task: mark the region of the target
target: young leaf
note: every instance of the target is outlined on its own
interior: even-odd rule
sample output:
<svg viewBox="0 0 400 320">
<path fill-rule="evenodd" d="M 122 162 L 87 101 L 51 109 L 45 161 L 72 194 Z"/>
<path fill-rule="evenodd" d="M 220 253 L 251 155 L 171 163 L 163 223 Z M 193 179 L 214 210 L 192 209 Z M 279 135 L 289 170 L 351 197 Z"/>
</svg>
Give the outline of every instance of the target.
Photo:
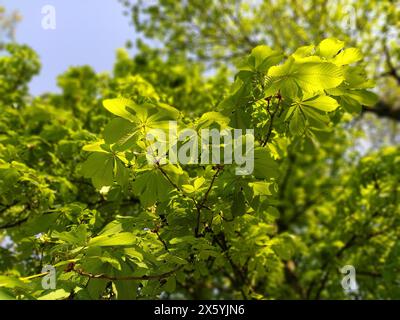
<svg viewBox="0 0 400 320">
<path fill-rule="evenodd" d="M 344 42 L 337 39 L 332 38 L 328 38 L 320 42 L 320 43 L 317 49 L 317 53 L 322 57 L 329 59 L 333 57 L 337 54 L 338 54 L 340 50 L 344 47 Z"/>
<path fill-rule="evenodd" d="M 116 233 L 118 234 L 108 235 L 101 235 L 93 238 L 89 240 L 88 246 L 98 246 L 102 247 L 107 246 L 122 246 L 131 245 L 135 244 L 138 240 L 136 236 L 134 234 L 127 232 Z"/>
<path fill-rule="evenodd" d="M 333 98 L 323 95 L 315 97 L 301 102 L 301 105 L 305 106 L 309 106 L 319 110 L 327 112 L 331 112 L 337 109 L 339 106 L 338 102 Z"/>
</svg>

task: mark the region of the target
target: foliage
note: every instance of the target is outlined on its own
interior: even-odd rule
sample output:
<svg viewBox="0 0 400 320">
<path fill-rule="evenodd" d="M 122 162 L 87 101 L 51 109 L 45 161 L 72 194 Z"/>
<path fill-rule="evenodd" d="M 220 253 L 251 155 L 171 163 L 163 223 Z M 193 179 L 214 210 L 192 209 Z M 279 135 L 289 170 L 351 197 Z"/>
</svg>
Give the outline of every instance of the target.
<svg viewBox="0 0 400 320">
<path fill-rule="evenodd" d="M 163 27 L 157 32 L 169 32 L 171 48 L 177 49 L 165 55 L 142 44 L 133 59 L 125 50 L 118 50 L 113 74 L 97 74 L 90 66 L 72 67 L 57 78 L 61 92 L 32 97 L 27 92 L 27 84 L 40 68 L 36 54 L 28 47 L 12 43 L 5 46 L 7 52 L 0 59 L 0 299 L 149 299 L 172 298 L 197 299 L 295 299 L 400 298 L 398 269 L 400 253 L 398 243 L 400 208 L 398 196 L 400 151 L 398 146 L 378 147 L 373 153 L 360 148 L 364 130 L 358 126 L 358 118 L 365 108 L 372 108 L 380 98 L 374 93 L 376 70 L 371 71 L 371 56 L 363 57 L 364 46 L 348 47 L 354 38 L 315 37 L 321 28 L 312 10 L 307 11 L 312 24 L 285 30 L 271 46 L 260 44 L 255 34 L 264 34 L 254 19 L 243 14 L 253 8 L 241 8 L 242 19 L 249 19 L 242 29 L 229 32 L 213 28 L 222 19 L 217 2 L 207 1 L 209 25 L 201 28 L 200 39 L 208 40 L 207 27 L 211 35 L 226 38 L 225 50 L 213 46 L 211 58 L 203 57 L 201 41 L 179 43 L 192 29 L 182 30 L 179 23 L 171 25 L 169 19 L 173 13 L 181 16 L 180 22 L 203 12 L 195 4 L 186 8 L 170 1 L 159 1 L 149 12 L 153 15 L 149 25 L 136 24 L 149 36 L 154 36 L 156 20 Z M 197 133 L 206 128 L 255 129 L 254 172 L 250 175 L 236 175 L 236 164 L 181 164 L 148 160 L 146 135 L 154 128 L 165 128 L 169 121 L 176 121 L 178 128 L 193 128 Z M 205 76 L 206 65 L 188 57 L 186 50 L 195 44 L 198 58 L 217 59 L 235 56 L 236 74 L 230 82 L 230 65 L 219 66 L 213 74 Z M 355 265 L 358 289 L 345 293 L 340 283 L 343 276 L 338 270 L 345 265 Z M 270 17 L 273 24 L 287 13 L 288 1 L 277 1 L 275 10 L 257 10 L 259 22 Z M 46 264 L 56 267 L 56 290 L 42 288 L 42 269 Z M 227 13 L 233 11 L 232 2 L 222 1 Z M 325 31 L 342 30 L 338 16 L 336 24 Z M 323 26 L 331 21 L 326 11 L 321 19 Z M 394 9 L 390 6 L 383 14 L 392 17 Z M 236 37 L 243 37 L 243 41 L 233 42 Z M 370 7 L 360 1 L 365 11 Z"/>
<path fill-rule="evenodd" d="M 179 54 L 197 58 L 212 65 L 232 63 L 233 60 L 246 54 L 254 47 L 260 44 L 267 44 L 273 48 L 287 51 L 296 49 L 309 43 L 318 43 L 326 38 L 334 37 L 360 49 L 365 55 L 366 68 L 370 77 L 376 80 L 380 94 L 380 102 L 377 109 L 365 107 L 366 111 L 382 116 L 400 119 L 398 100 L 400 77 L 398 65 L 400 61 L 399 33 L 400 9 L 399 1 L 385 0 L 302 0 L 252 1 L 240 0 L 230 1 L 226 0 L 158 1 L 140 1 L 119 0 L 126 8 L 126 14 L 130 16 L 137 30 L 144 38 L 160 41 L 163 45 L 161 49 L 167 56 Z"/>
<path fill-rule="evenodd" d="M 373 86 L 358 63 L 362 56 L 356 48 L 344 48 L 344 42 L 327 38 L 318 45 L 299 48 L 289 56 L 263 45 L 255 47 L 241 62 L 233 85 L 223 100 L 217 84 L 224 88 L 226 78 L 219 75 L 204 80 L 196 70 L 189 76 L 183 72 L 180 82 L 171 81 L 182 66 L 164 62 L 157 68 L 152 61 L 143 62 L 144 54 L 131 61 L 123 51 L 119 52 L 113 76 L 95 73 L 88 67 L 72 68 L 59 77 L 60 95 L 50 94 L 29 101 L 24 88 L 36 69 L 26 74 L 16 96 L 5 94 L 1 101 L 1 227 L 3 237 L 1 291 L 5 297 L 36 299 L 124 299 L 170 297 L 197 298 L 342 298 L 346 295 L 339 286 L 337 266 L 350 263 L 363 267 L 359 294 L 366 297 L 396 297 L 398 293 L 392 283 L 398 278 L 392 267 L 397 258 L 396 235 L 398 224 L 398 175 L 390 175 L 399 160 L 397 148 L 382 150 L 379 157 L 372 155 L 359 159 L 344 157 L 350 146 L 342 126 L 365 105 L 372 105 L 376 99 L 368 89 Z M 179 127 L 205 128 L 209 127 L 254 128 L 256 139 L 254 175 L 236 176 L 234 165 L 159 164 L 146 162 L 145 134 L 152 128 L 162 128 L 168 120 L 177 120 Z M 44 290 L 41 285 L 41 270 L 44 265 L 54 265 L 57 270 L 57 290 Z M 11 51 L 11 56 L 3 61 L 5 70 L 13 70 L 16 60 L 22 60 L 28 65 L 36 65 L 36 56 L 22 59 L 18 51 Z M 9 99 L 25 101 L 16 108 Z M 201 107 L 191 108 L 193 95 Z M 318 194 L 329 189 L 323 198 Z M 378 259 L 379 263 L 370 263 L 370 259 Z M 158 68 L 164 69 L 160 79 Z"/>
</svg>

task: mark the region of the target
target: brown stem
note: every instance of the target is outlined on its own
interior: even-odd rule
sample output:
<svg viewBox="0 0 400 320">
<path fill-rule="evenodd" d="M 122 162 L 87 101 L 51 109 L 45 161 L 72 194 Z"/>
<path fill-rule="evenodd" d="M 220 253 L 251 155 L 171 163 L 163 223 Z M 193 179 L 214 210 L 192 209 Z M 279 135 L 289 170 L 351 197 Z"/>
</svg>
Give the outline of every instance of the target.
<svg viewBox="0 0 400 320">
<path fill-rule="evenodd" d="M 386 44 L 384 46 L 384 51 L 386 59 L 387 67 L 388 65 L 389 70 L 388 74 L 392 76 L 396 79 L 398 85 L 400 85 L 400 75 L 399 75 L 397 70 L 393 64 L 391 60 L 390 53 L 388 48 Z"/>
<path fill-rule="evenodd" d="M 280 108 L 280 105 L 282 97 L 281 96 L 279 92 L 277 96 L 278 101 L 278 105 L 275 111 L 271 113 L 270 108 L 269 110 L 270 105 L 270 101 L 269 99 L 267 100 L 268 104 L 267 107 L 267 111 L 270 117 L 270 122 L 267 133 L 265 141 L 262 143 L 262 147 L 265 147 L 269 141 L 270 137 L 272 133 L 273 125 L 273 123 L 275 116 L 278 112 Z"/>
<path fill-rule="evenodd" d="M 199 237 L 199 232 L 201 217 L 201 208 L 203 207 L 207 208 L 205 205 L 206 201 L 207 203 L 208 196 L 212 188 L 219 173 L 222 169 L 222 167 L 217 167 L 217 169 L 215 173 L 212 178 L 211 182 L 201 202 L 200 203 L 196 203 L 197 215 L 197 220 L 195 230 L 195 236 L 198 237 Z"/>
<path fill-rule="evenodd" d="M 163 279 L 169 277 L 183 267 L 181 266 L 178 267 L 170 271 L 160 274 L 155 275 L 133 276 L 112 276 L 104 274 L 92 274 L 94 273 L 87 272 L 81 269 L 74 269 L 72 270 L 80 275 L 88 277 L 91 279 L 104 279 L 116 281 L 123 280 L 144 280 Z"/>
</svg>

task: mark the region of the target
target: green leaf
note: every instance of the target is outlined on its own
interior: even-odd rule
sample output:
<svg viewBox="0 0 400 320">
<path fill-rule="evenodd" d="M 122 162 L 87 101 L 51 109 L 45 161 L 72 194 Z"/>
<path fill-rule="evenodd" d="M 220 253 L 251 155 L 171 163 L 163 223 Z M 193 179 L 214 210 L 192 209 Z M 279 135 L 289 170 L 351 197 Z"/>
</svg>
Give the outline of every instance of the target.
<svg viewBox="0 0 400 320">
<path fill-rule="evenodd" d="M 82 170 L 83 176 L 87 178 L 91 178 L 93 184 L 97 189 L 101 189 L 101 187 L 106 186 L 111 186 L 113 182 L 113 176 L 114 158 L 112 154 L 106 153 L 94 153 L 89 155 L 88 159 L 84 162 L 82 166 Z"/>
<path fill-rule="evenodd" d="M 84 246 L 86 244 L 87 234 L 87 226 L 85 225 L 79 225 L 74 229 L 68 232 L 61 232 L 53 231 L 51 235 L 52 235 L 52 237 L 68 243 L 80 246 Z"/>
<path fill-rule="evenodd" d="M 109 151 L 109 147 L 105 144 L 103 140 L 90 144 L 86 145 L 82 148 L 82 150 L 92 152 L 97 152 L 108 153 Z"/>
<path fill-rule="evenodd" d="M 293 77 L 299 86 L 306 92 L 313 92 L 320 91 L 326 89 L 335 87 L 342 83 L 344 79 L 342 70 L 338 67 L 333 64 L 329 63 L 314 63 L 305 63 L 297 65 L 294 72 Z"/>
<path fill-rule="evenodd" d="M 196 130 L 199 130 L 204 128 L 208 128 L 213 129 L 211 128 L 215 127 L 219 129 L 224 129 L 229 126 L 228 125 L 230 121 L 231 120 L 227 117 L 218 112 L 208 112 L 204 113 L 196 123 Z"/>
<path fill-rule="evenodd" d="M 233 196 L 233 201 L 231 207 L 231 212 L 234 218 L 235 217 L 240 216 L 246 213 L 246 203 L 245 196 L 242 190 L 238 190 L 240 191 L 234 193 Z"/>
<path fill-rule="evenodd" d="M 137 176 L 137 177 L 133 183 L 133 187 L 135 194 L 139 196 L 141 202 L 144 207 L 149 207 L 156 203 L 156 201 L 164 201 L 168 199 L 169 192 L 173 189 L 167 179 L 158 170 L 154 170 L 145 172 Z"/>
<path fill-rule="evenodd" d="M 104 129 L 103 134 L 104 134 L 105 142 L 109 144 L 117 143 L 122 146 L 121 150 L 127 149 L 133 145 L 135 141 L 135 136 L 138 132 L 139 127 L 131 122 L 125 119 L 121 118 L 115 118 L 108 123 Z"/>
<path fill-rule="evenodd" d="M 28 289 L 29 288 L 29 284 L 13 276 L 10 276 L 0 275 L 0 288 L 4 287 L 5 288 L 24 288 Z"/>
<path fill-rule="evenodd" d="M 265 45 L 259 45 L 252 50 L 249 59 L 251 65 L 254 69 L 258 71 L 263 72 L 267 70 L 272 66 L 278 63 L 282 60 L 283 56 L 279 51 L 273 50 L 269 47 Z"/>
<path fill-rule="evenodd" d="M 119 261 L 119 260 L 114 257 L 112 257 L 109 255 L 105 256 L 90 256 L 91 259 L 97 259 L 101 261 L 103 263 L 107 263 L 117 270 L 121 270 L 121 265 Z"/>
<path fill-rule="evenodd" d="M 188 263 L 185 259 L 182 258 L 172 254 L 168 253 L 161 255 L 157 258 L 159 259 L 157 260 L 164 261 L 164 260 L 172 264 L 184 265 Z"/>
<path fill-rule="evenodd" d="M 115 180 L 118 184 L 119 185 L 124 189 L 128 186 L 130 176 L 129 173 L 129 169 L 127 169 L 123 163 L 117 159 L 115 161 L 115 171 L 114 169 Z"/>
<path fill-rule="evenodd" d="M 58 289 L 56 290 L 45 294 L 39 297 L 38 300 L 59 300 L 68 298 L 71 294 L 71 293 L 66 291 L 63 289 Z"/>
<path fill-rule="evenodd" d="M 169 277 L 165 284 L 162 286 L 162 290 L 165 290 L 167 292 L 174 292 L 176 287 L 176 280 L 175 276 L 170 276 L 172 277 Z"/>
<path fill-rule="evenodd" d="M 320 42 L 320 43 L 317 49 L 317 53 L 322 57 L 329 59 L 335 56 L 344 46 L 344 42 L 334 38 L 329 38 Z"/>
<path fill-rule="evenodd" d="M 300 110 L 300 107 L 292 107 L 293 109 L 292 115 L 290 119 L 289 128 L 291 134 L 296 135 L 300 135 L 304 133 L 305 124 L 305 120 L 303 115 Z"/>
<path fill-rule="evenodd" d="M 288 80 L 283 82 L 281 86 L 280 90 L 282 97 L 289 99 L 293 99 L 293 98 L 298 96 L 298 92 L 299 90 L 297 83 L 293 80 L 295 79 L 288 79 Z"/>
<path fill-rule="evenodd" d="M 317 92 L 322 90 L 336 87 L 342 83 L 344 79 L 343 72 L 340 67 L 328 62 L 304 62 L 298 63 L 291 57 L 282 65 L 280 66 L 271 67 L 268 72 L 268 76 L 272 77 L 273 79 L 271 83 L 272 88 L 280 88 L 286 85 L 286 83 L 294 80 L 297 84 L 304 92 L 311 93 Z"/>
<path fill-rule="evenodd" d="M 314 97 L 310 99 L 301 102 L 301 105 L 305 106 L 309 106 L 325 112 L 331 112 L 337 109 L 339 106 L 338 102 L 333 98 L 323 95 L 319 95 L 321 96 Z"/>
<path fill-rule="evenodd" d="M 307 124 L 311 127 L 316 128 L 323 130 L 328 130 L 328 125 L 330 121 L 330 120 L 328 116 L 313 108 L 306 107 L 302 106 L 301 109 L 303 114 L 307 120 Z"/>
<path fill-rule="evenodd" d="M 89 281 L 88 285 L 87 285 L 86 289 L 91 299 L 96 300 L 98 300 L 102 298 L 102 295 L 107 285 L 108 281 L 104 279 L 98 279 L 95 281 Z M 106 269 L 102 272 L 106 273 L 107 269 Z M 102 273 L 99 269 L 97 272 Z"/>
<path fill-rule="evenodd" d="M 98 246 L 102 247 L 109 246 L 121 246 L 132 245 L 136 243 L 137 243 L 138 239 L 137 238 L 134 234 L 127 232 L 122 232 L 120 233 L 108 235 L 101 235 L 93 238 L 89 240 L 88 246 Z"/>
<path fill-rule="evenodd" d="M 346 111 L 350 113 L 354 113 L 358 114 L 361 112 L 362 108 L 361 104 L 356 100 L 348 96 L 344 95 L 345 96 L 341 96 L 340 101 L 341 101 L 341 105 Z"/>
<path fill-rule="evenodd" d="M 138 281 L 120 280 L 118 281 L 114 281 L 117 293 L 117 299 L 122 300 L 132 300 L 136 299 L 137 295 L 137 291 L 139 283 Z M 121 271 L 121 275 L 127 275 L 132 274 L 132 268 L 126 263 L 122 263 L 121 265 L 122 269 Z"/>
<path fill-rule="evenodd" d="M 312 55 L 315 49 L 315 47 L 314 45 L 310 45 L 308 46 L 303 46 L 298 48 L 293 54 L 294 57 L 297 58 L 303 58 Z"/>
<path fill-rule="evenodd" d="M 362 54 L 360 50 L 356 48 L 348 48 L 339 53 L 332 61 L 335 65 L 341 66 L 351 64 L 356 62 L 362 59 L 363 58 Z"/>
<path fill-rule="evenodd" d="M 11 292 L 8 292 L 8 290 L 0 288 L 0 300 L 14 300 L 16 299 L 12 294 L 11 296 Z"/>
<path fill-rule="evenodd" d="M 147 103 L 139 104 L 131 103 L 125 99 L 104 100 L 104 106 L 114 113 L 123 118 L 114 119 L 107 125 L 104 131 L 105 140 L 109 143 L 115 143 L 113 150 L 123 151 L 133 147 L 139 138 L 143 138 L 152 130 L 165 130 L 170 129 L 171 121 L 177 120 L 180 116 L 180 112 L 176 109 L 164 103 Z"/>
<path fill-rule="evenodd" d="M 269 188 L 270 184 L 270 183 L 265 182 L 261 181 L 255 181 L 257 182 L 252 182 L 248 184 L 251 189 L 252 189 L 254 197 L 255 196 L 265 196 L 272 195 L 272 194 Z"/>
<path fill-rule="evenodd" d="M 357 101 L 361 104 L 367 106 L 373 106 L 377 103 L 379 98 L 375 93 L 365 90 L 351 90 L 346 92 L 346 96 L 347 96 Z"/>
<path fill-rule="evenodd" d="M 103 101 L 103 105 L 107 110 L 116 115 L 129 121 L 134 122 L 136 119 L 134 115 L 128 111 L 126 107 L 130 107 L 133 108 L 137 105 L 134 102 L 128 99 L 122 98 L 118 98 L 114 99 L 107 99 Z"/>
<path fill-rule="evenodd" d="M 194 182 L 194 188 L 197 190 L 201 188 L 204 184 L 206 180 L 205 179 L 204 177 L 198 177 L 200 178 L 196 178 Z"/>
<path fill-rule="evenodd" d="M 276 162 L 271 156 L 269 150 L 266 148 L 256 148 L 254 151 L 254 171 L 253 173 L 255 177 L 259 179 L 270 178 L 277 178 L 279 175 L 279 167 Z"/>
<path fill-rule="evenodd" d="M 128 184 L 129 180 L 129 171 L 118 157 L 122 157 L 122 155 L 115 156 L 115 154 L 111 153 L 96 153 L 90 154 L 87 160 L 83 163 L 82 168 L 82 172 L 83 176 L 87 178 L 91 178 L 93 185 L 99 190 L 104 186 L 111 186 L 115 180 L 122 188 L 126 188 Z"/>
</svg>

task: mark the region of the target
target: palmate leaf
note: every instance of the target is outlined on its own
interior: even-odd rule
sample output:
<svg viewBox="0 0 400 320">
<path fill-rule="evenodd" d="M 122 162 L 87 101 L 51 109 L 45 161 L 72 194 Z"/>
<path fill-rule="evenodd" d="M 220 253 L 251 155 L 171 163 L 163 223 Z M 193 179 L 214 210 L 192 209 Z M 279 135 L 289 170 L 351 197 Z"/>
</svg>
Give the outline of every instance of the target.
<svg viewBox="0 0 400 320">
<path fill-rule="evenodd" d="M 100 141 L 90 144 L 83 146 L 82 150 L 90 152 L 96 152 L 109 153 L 110 151 L 110 150 L 109 146 L 105 144 L 103 140 L 100 140 Z"/>
<path fill-rule="evenodd" d="M 108 99 L 103 102 L 104 107 L 111 112 L 120 117 L 112 120 L 105 128 L 103 134 L 107 143 L 116 145 L 115 149 L 121 151 L 126 150 L 134 146 L 139 136 L 145 136 L 147 132 L 153 129 L 162 130 L 168 129 L 170 122 L 177 120 L 180 116 L 180 112 L 176 109 L 164 103 L 150 104 L 152 103 L 137 104 L 128 99 L 120 98 Z"/>
<path fill-rule="evenodd" d="M 0 288 L 16 288 L 14 287 L 29 289 L 29 283 L 18 278 L 14 276 L 12 276 L 0 275 Z"/>
<path fill-rule="evenodd" d="M 103 133 L 106 143 L 111 144 L 117 143 L 120 147 L 119 149 L 123 150 L 127 149 L 133 145 L 135 141 L 133 138 L 137 134 L 140 127 L 136 124 L 129 121 L 123 118 L 115 118 L 108 123 L 104 129 Z"/>
<path fill-rule="evenodd" d="M 317 47 L 316 54 L 330 62 L 331 62 L 338 66 L 342 66 L 351 64 L 357 62 L 363 58 L 361 51 L 357 48 L 349 48 L 342 50 L 344 46 L 344 42 L 334 38 L 329 38 L 322 41 Z"/>
<path fill-rule="evenodd" d="M 315 92 L 330 88 L 337 86 L 344 80 L 342 70 L 336 66 L 330 63 L 314 63 L 310 62 L 296 65 L 294 69 L 293 78 L 302 89 L 306 92 Z"/>
<path fill-rule="evenodd" d="M 170 81 L 170 68 L 159 74 L 149 71 L 160 63 L 151 54 L 147 60 L 146 76 L 153 83 L 160 82 L 160 100 L 173 102 L 191 109 L 182 121 L 178 110 L 159 103 L 135 103 L 126 99 L 107 99 L 104 104 L 111 120 L 102 132 L 100 126 L 105 120 L 105 114 L 96 112 L 98 93 L 69 90 L 79 101 L 78 110 L 87 106 L 82 122 L 79 116 L 59 119 L 58 112 L 70 104 L 58 106 L 58 99 L 51 99 L 57 109 L 55 115 L 46 113 L 38 120 L 23 113 L 36 108 L 36 103 L 28 108 L 11 108 L 19 118 L 6 115 L 0 125 L 0 211 L 11 218 L 11 229 L 7 219 L 1 222 L 0 268 L 4 274 L 0 279 L 0 290 L 18 299 L 42 298 L 55 299 L 151 299 L 171 296 L 221 298 L 253 298 L 302 298 L 310 283 L 317 281 L 309 299 L 320 290 L 322 298 L 343 297 L 341 285 L 318 288 L 322 274 L 320 266 L 332 258 L 331 264 L 357 263 L 376 274 L 363 289 L 378 288 L 377 296 L 388 296 L 379 276 L 385 263 L 369 264 L 371 257 L 357 254 L 358 247 L 364 245 L 360 240 L 341 256 L 336 255 L 355 234 L 373 234 L 372 242 L 366 242 L 367 248 L 374 242 L 383 254 L 375 260 L 386 261 L 388 274 L 384 280 L 392 283 L 398 280 L 396 273 L 390 271 L 398 262 L 399 250 L 389 250 L 397 238 L 393 226 L 397 206 L 387 200 L 394 197 L 398 179 L 395 167 L 400 161 L 396 147 L 389 162 L 382 153 L 371 155 L 367 164 L 350 154 L 343 159 L 349 147 L 353 149 L 352 141 L 346 141 L 348 130 L 339 122 L 351 118 L 337 108 L 348 109 L 348 105 L 374 104 L 375 96 L 366 90 L 371 84 L 360 66 L 348 66 L 360 59 L 359 51 L 343 48 L 341 42 L 331 39 L 318 45 L 299 48 L 285 64 L 274 67 L 281 60 L 280 53 L 265 46 L 255 47 L 237 76 L 231 95 L 220 104 L 221 114 L 213 106 L 225 92 L 226 86 L 202 77 L 193 82 L 191 71 L 179 64 L 179 81 Z M 180 132 L 184 126 L 196 129 L 255 128 L 254 147 L 244 155 L 254 161 L 254 170 L 247 176 L 238 175 L 236 158 L 234 163 L 183 165 L 147 161 L 145 135 L 153 128 L 166 128 L 170 121 L 175 119 Z M 152 91 L 136 97 L 127 74 L 138 61 L 127 57 L 105 85 L 103 96 L 126 94 L 138 101 L 155 101 Z M 93 139 L 94 131 L 105 139 L 83 147 L 90 155 L 82 170 L 85 176 L 93 180 L 100 193 L 77 179 L 75 167 L 81 156 L 79 149 L 82 143 Z M 43 276 L 34 275 L 42 262 L 57 267 L 57 289 L 44 291 L 40 282 Z M 205 278 L 227 287 L 221 292 L 214 290 L 191 291 L 184 288 L 202 287 Z M 67 157 L 58 157 L 61 135 L 63 141 L 72 144 Z M 306 243 L 303 249 L 298 240 L 290 237 L 294 232 Z M 345 80 L 338 84 L 336 70 L 343 72 Z M 334 271 L 326 280 L 327 285 L 336 281 Z M 289 281 L 293 270 L 299 278 L 297 282 Z M 372 216 L 378 206 L 382 214 Z M 237 278 L 235 270 L 246 270 Z M 58 127 L 68 130 L 59 136 Z M 43 190 L 55 199 L 48 201 Z M 366 225 L 363 217 L 374 220 Z M 333 136 L 334 124 L 340 130 Z M 224 281 L 232 276 L 239 281 Z M 334 228 L 338 220 L 342 227 Z M 271 87 L 272 95 L 265 95 Z M 123 189 L 120 185 L 133 187 Z"/>
<path fill-rule="evenodd" d="M 283 97 L 287 99 L 291 99 L 298 96 L 299 88 L 299 87 L 294 79 L 288 79 L 282 83 L 280 87 L 280 92 L 282 96 Z"/>
<path fill-rule="evenodd" d="M 172 187 L 165 177 L 157 170 L 151 170 L 138 175 L 133 184 L 134 193 L 139 196 L 141 203 L 144 207 L 148 207 L 153 205 L 158 201 L 164 201 L 168 199 L 169 192 L 172 190 Z"/>
<path fill-rule="evenodd" d="M 96 188 L 96 189 L 100 189 L 104 186 L 111 186 L 115 180 L 120 186 L 124 187 L 128 184 L 129 172 L 117 154 L 113 153 L 108 153 L 101 150 L 101 151 L 90 154 L 87 160 L 83 163 L 82 168 L 82 173 L 84 177 L 91 179 L 93 184 Z"/>
<path fill-rule="evenodd" d="M 327 112 L 331 112 L 337 109 L 339 106 L 338 102 L 333 98 L 324 95 L 320 95 L 320 96 L 313 97 L 306 100 L 304 100 L 299 103 L 301 106 L 305 106 L 312 107 L 319 110 Z"/>
<path fill-rule="evenodd" d="M 269 47 L 265 45 L 259 45 L 252 50 L 250 55 L 248 59 L 248 63 L 252 69 L 258 71 L 263 72 L 267 70 L 272 66 L 275 65 L 281 61 L 283 57 L 282 53 L 276 50 L 274 50 Z"/>
<path fill-rule="evenodd" d="M 289 82 L 291 87 L 293 80 L 305 93 L 312 93 L 321 91 L 325 89 L 334 88 L 340 85 L 344 79 L 343 72 L 341 68 L 332 63 L 326 62 L 298 62 L 292 57 L 290 57 L 283 65 L 271 67 L 268 72 L 268 76 L 272 78 L 272 81 L 270 87 L 267 91 L 271 91 L 271 93 L 278 90 Z"/>
<path fill-rule="evenodd" d="M 63 300 L 67 298 L 71 295 L 71 292 L 65 291 L 67 290 L 60 288 L 62 289 L 57 289 L 57 290 L 46 293 L 38 298 L 38 300 Z"/>
<path fill-rule="evenodd" d="M 330 129 L 328 125 L 330 121 L 329 117 L 323 113 L 335 111 L 339 106 L 338 102 L 334 98 L 323 95 L 315 96 L 310 98 L 309 95 L 304 95 L 303 99 L 299 99 L 293 102 L 286 116 L 286 120 L 290 118 L 289 131 L 294 135 L 301 135 L 304 131 L 306 127 L 311 127 L 317 129 L 326 131 Z"/>
<path fill-rule="evenodd" d="M 341 66 L 351 64 L 356 62 L 362 59 L 363 57 L 362 53 L 361 52 L 358 48 L 349 48 L 342 51 L 331 60 L 335 65 Z"/>
<path fill-rule="evenodd" d="M 192 185 L 183 184 L 182 186 L 182 190 L 189 194 L 190 193 L 192 193 L 202 191 L 207 187 L 204 185 L 206 181 L 204 177 L 200 177 L 196 179 L 195 179 Z"/>
<path fill-rule="evenodd" d="M 306 118 L 308 126 L 308 127 L 326 131 L 329 131 L 329 126 L 330 118 L 326 115 L 311 107 L 312 108 L 309 107 L 301 106 L 302 115 Z"/>
<path fill-rule="evenodd" d="M 250 114 L 245 111 L 246 110 L 240 109 L 238 107 L 238 109 L 232 112 L 231 114 L 230 125 L 235 128 L 244 129 L 249 128 L 251 125 L 251 119 Z"/>
<path fill-rule="evenodd" d="M 104 100 L 103 104 L 105 108 L 114 114 L 131 122 L 145 126 L 156 122 L 174 120 L 178 119 L 180 116 L 180 112 L 176 109 L 168 105 L 163 103 L 151 104 L 152 103 L 137 104 L 132 101 L 128 99 L 122 98 L 118 98 L 114 99 L 108 99 Z"/>
<path fill-rule="evenodd" d="M 13 295 L 9 294 L 12 292 L 8 292 L 7 289 L 3 288 L 0 288 L 0 300 L 14 300 L 16 299 Z"/>
<path fill-rule="evenodd" d="M 371 79 L 367 79 L 367 76 L 365 70 L 360 66 L 355 65 L 357 66 L 347 66 L 344 68 L 345 72 L 344 74 L 345 76 L 345 82 L 339 87 L 341 88 L 354 89 L 367 89 L 372 88 L 375 86 L 375 82 Z"/>
<path fill-rule="evenodd" d="M 293 57 L 297 58 L 295 59 L 302 58 L 312 55 L 312 52 L 313 54 L 315 50 L 315 46 L 313 45 L 307 45 L 309 46 L 304 46 L 300 47 L 293 53 Z"/>
<path fill-rule="evenodd" d="M 303 114 L 301 112 L 299 107 L 293 107 L 290 120 L 289 127 L 290 133 L 293 135 L 301 135 L 304 133 L 305 123 L 305 118 Z"/>
<path fill-rule="evenodd" d="M 270 183 L 262 181 L 254 181 L 256 182 L 251 182 L 247 185 L 251 188 L 253 195 L 254 196 L 265 196 L 272 195 L 270 188 Z"/>
<path fill-rule="evenodd" d="M 248 81 L 242 81 L 244 79 L 236 78 L 231 91 L 232 93 L 220 102 L 219 107 L 222 111 L 223 109 L 223 114 L 231 116 L 232 113 L 240 110 L 239 108 L 247 103 L 250 97 L 251 93 L 251 83 Z"/>
<path fill-rule="evenodd" d="M 113 181 L 113 177 L 114 159 L 113 155 L 108 153 L 101 153 L 97 152 L 89 155 L 88 159 L 83 163 L 82 168 L 82 172 L 85 178 L 91 178 L 93 185 L 98 189 L 104 186 L 108 186 L 112 185 Z"/>
<path fill-rule="evenodd" d="M 137 281 L 131 281 L 121 280 L 119 281 L 114 281 L 114 282 L 116 289 L 117 299 L 126 300 L 132 300 L 136 298 L 137 294 L 137 288 L 139 284 Z M 121 263 L 121 274 L 124 275 L 128 275 L 132 274 L 132 270 L 130 266 L 126 263 Z"/>
<path fill-rule="evenodd" d="M 340 103 L 344 110 L 349 113 L 359 114 L 362 110 L 362 107 L 360 103 L 356 100 L 350 97 L 346 96 L 341 96 L 340 99 Z"/>
<path fill-rule="evenodd" d="M 211 129 L 215 127 L 221 130 L 227 128 L 230 121 L 231 120 L 227 117 L 218 112 L 207 112 L 202 115 L 198 121 L 196 121 L 196 129 L 199 130 L 206 128 Z"/>
<path fill-rule="evenodd" d="M 340 86 L 340 87 L 332 89 L 327 90 L 327 93 L 340 99 L 340 104 L 347 112 L 352 113 L 357 113 L 361 112 L 363 106 L 374 106 L 378 100 L 378 96 L 374 93 L 370 91 L 363 89 L 352 89 L 345 87 Z"/>
<path fill-rule="evenodd" d="M 365 106 L 373 106 L 377 103 L 378 99 L 378 96 L 374 93 L 370 91 L 364 90 L 353 90 L 346 92 L 346 96 L 347 96 L 357 101 L 361 104 Z"/>
<path fill-rule="evenodd" d="M 329 38 L 322 41 L 321 41 L 317 48 L 317 54 L 324 58 L 329 59 L 337 55 L 339 52 L 344 46 L 344 42 L 334 38 Z"/>
<path fill-rule="evenodd" d="M 52 236 L 52 237 L 64 242 L 75 245 L 82 246 L 86 244 L 87 232 L 87 226 L 83 225 L 79 225 L 79 226 L 72 230 L 68 232 L 61 232 L 53 231 Z"/>
<path fill-rule="evenodd" d="M 265 147 L 259 147 L 254 149 L 254 171 L 253 173 L 255 177 L 259 179 L 272 178 L 277 178 L 279 175 L 279 167 L 276 161 L 271 157 L 269 149 Z"/>
<path fill-rule="evenodd" d="M 122 246 L 131 245 L 135 244 L 138 240 L 136 236 L 134 234 L 127 232 L 121 232 L 121 233 L 106 235 L 101 235 L 93 238 L 89 240 L 88 246 L 98 246 L 102 247 L 113 246 Z"/>
<path fill-rule="evenodd" d="M 328 122 L 329 124 L 329 118 L 325 115 L 318 113 L 318 111 L 312 108 L 296 106 L 290 110 L 292 115 L 290 119 L 289 128 L 290 132 L 294 135 L 301 135 L 307 131 L 305 129 L 312 128 L 325 131 L 329 131 Z"/>
<path fill-rule="evenodd" d="M 241 215 L 245 214 L 246 210 L 246 201 L 245 196 L 242 190 L 239 190 L 233 194 L 233 199 L 231 207 L 231 213 L 233 217 L 241 216 Z"/>
<path fill-rule="evenodd" d="M 127 106 L 128 107 L 134 108 L 136 105 L 134 102 L 128 99 L 122 98 L 118 98 L 116 99 L 107 99 L 103 101 L 103 105 L 107 110 L 116 115 L 127 120 L 134 122 L 136 121 L 134 114 L 133 114 L 127 110 Z"/>
</svg>

